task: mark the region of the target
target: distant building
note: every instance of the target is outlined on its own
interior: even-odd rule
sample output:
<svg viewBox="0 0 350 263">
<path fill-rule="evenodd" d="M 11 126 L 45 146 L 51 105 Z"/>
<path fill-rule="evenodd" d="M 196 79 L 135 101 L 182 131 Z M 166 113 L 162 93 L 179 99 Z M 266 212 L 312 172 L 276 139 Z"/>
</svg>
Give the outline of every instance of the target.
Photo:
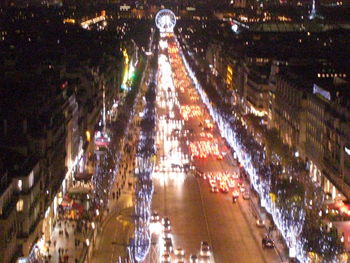
<svg viewBox="0 0 350 263">
<path fill-rule="evenodd" d="M 322 79 L 322 74 L 320 74 L 321 78 L 312 78 L 313 73 L 292 73 L 287 71 L 276 74 L 276 83 L 275 98 L 272 118 L 274 125 L 279 131 L 283 141 L 287 144 L 305 160 L 309 163 L 310 175 L 314 182 L 322 186 L 323 189 L 330 199 L 342 198 L 344 196 L 350 199 L 350 157 L 348 147 L 350 143 L 350 124 L 348 121 L 350 114 L 350 104 L 346 98 L 349 96 L 349 83 L 345 81 L 339 81 L 337 77 Z M 342 73 L 333 73 L 339 75 L 345 75 Z"/>
</svg>

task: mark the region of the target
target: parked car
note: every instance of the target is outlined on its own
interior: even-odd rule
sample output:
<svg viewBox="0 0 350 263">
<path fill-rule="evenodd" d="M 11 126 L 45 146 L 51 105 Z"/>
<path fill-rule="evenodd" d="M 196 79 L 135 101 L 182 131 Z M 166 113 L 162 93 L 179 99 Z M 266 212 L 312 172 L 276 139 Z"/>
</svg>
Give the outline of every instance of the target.
<svg viewBox="0 0 350 263">
<path fill-rule="evenodd" d="M 274 241 L 268 236 L 266 234 L 262 240 L 262 247 L 265 248 L 274 248 L 275 244 L 274 246 Z"/>
<path fill-rule="evenodd" d="M 256 220 L 256 225 L 259 227 L 264 227 L 265 225 L 265 224 L 264 220 L 263 220 L 259 218 L 259 219 Z"/>
<path fill-rule="evenodd" d="M 244 191 L 246 192 L 243 192 L 242 197 L 243 195 L 243 199 L 248 200 L 250 199 L 250 193 L 248 191 Z"/>
</svg>

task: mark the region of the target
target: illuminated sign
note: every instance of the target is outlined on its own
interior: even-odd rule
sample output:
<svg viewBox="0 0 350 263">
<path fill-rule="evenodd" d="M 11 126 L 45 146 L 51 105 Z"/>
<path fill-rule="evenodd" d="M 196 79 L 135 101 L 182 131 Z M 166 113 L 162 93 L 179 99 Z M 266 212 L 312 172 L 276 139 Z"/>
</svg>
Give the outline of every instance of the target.
<svg viewBox="0 0 350 263">
<path fill-rule="evenodd" d="M 350 148 L 345 147 L 344 149 L 346 153 L 350 156 Z"/>
<path fill-rule="evenodd" d="M 76 24 L 75 23 L 75 19 L 69 18 L 67 18 L 63 20 L 64 25 L 66 23 Z"/>
<path fill-rule="evenodd" d="M 120 6 L 120 11 L 126 11 L 130 10 L 131 7 L 128 5 L 124 5 L 126 4 Z"/>
<path fill-rule="evenodd" d="M 313 94 L 318 94 L 325 99 L 329 101 L 331 100 L 331 96 L 330 92 L 327 91 L 321 88 L 315 84 L 313 86 Z"/>
<path fill-rule="evenodd" d="M 233 76 L 233 70 L 231 66 L 229 64 L 227 67 L 227 72 L 226 81 L 227 85 L 231 86 L 230 85 L 232 84 Z"/>
</svg>

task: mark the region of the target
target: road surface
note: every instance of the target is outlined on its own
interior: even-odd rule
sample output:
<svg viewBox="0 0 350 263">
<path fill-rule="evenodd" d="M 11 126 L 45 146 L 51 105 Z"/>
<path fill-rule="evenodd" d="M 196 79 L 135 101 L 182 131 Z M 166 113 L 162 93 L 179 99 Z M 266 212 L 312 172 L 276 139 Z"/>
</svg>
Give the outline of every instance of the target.
<svg viewBox="0 0 350 263">
<path fill-rule="evenodd" d="M 157 167 L 154 179 L 155 190 L 153 198 L 152 208 L 162 216 L 170 217 L 174 247 L 184 247 L 186 262 L 189 262 L 189 254 L 199 255 L 200 249 L 200 241 L 207 240 L 212 247 L 213 255 L 210 262 L 223 263 L 237 262 L 242 263 L 267 263 L 280 262 L 279 258 L 273 249 L 262 249 L 261 240 L 266 230 L 257 227 L 250 206 L 250 201 L 241 199 L 236 203 L 232 203 L 232 190 L 228 193 L 211 193 L 208 182 L 190 172 L 185 172 L 177 168 L 191 160 L 196 169 L 204 173 L 209 172 L 215 173 L 227 171 L 232 172 L 237 171 L 237 165 L 234 161 L 230 151 L 226 150 L 224 158 L 220 160 L 211 156 L 202 159 L 192 158 L 189 149 L 189 143 L 203 140 L 203 132 L 207 132 L 213 135 L 212 141 L 216 143 L 220 149 L 225 149 L 225 142 L 220 136 L 216 127 L 204 130 L 204 120 L 212 121 L 204 105 L 200 100 L 185 70 L 176 47 L 176 43 L 168 37 L 168 50 L 164 50 L 160 60 L 157 96 L 157 112 L 158 116 L 157 131 Z M 192 106 L 192 116 L 186 120 L 180 110 L 181 106 Z M 193 109 L 199 109 L 200 114 L 195 114 Z"/>
</svg>

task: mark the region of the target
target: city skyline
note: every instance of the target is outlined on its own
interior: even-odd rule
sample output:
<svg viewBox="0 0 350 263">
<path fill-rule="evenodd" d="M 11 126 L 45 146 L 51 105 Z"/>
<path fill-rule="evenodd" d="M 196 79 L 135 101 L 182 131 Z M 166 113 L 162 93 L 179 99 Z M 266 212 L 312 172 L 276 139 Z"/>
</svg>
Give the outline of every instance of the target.
<svg viewBox="0 0 350 263">
<path fill-rule="evenodd" d="M 116 262 L 277 262 L 348 262 L 350 243 L 350 71 L 350 9 L 348 1 L 247 1 L 214 2 L 110 1 L 84 3 L 80 1 L 2 1 L 0 12 L 1 25 L 0 40 L 2 67 L 0 93 L 0 263 L 65 262 L 73 263 Z"/>
</svg>

